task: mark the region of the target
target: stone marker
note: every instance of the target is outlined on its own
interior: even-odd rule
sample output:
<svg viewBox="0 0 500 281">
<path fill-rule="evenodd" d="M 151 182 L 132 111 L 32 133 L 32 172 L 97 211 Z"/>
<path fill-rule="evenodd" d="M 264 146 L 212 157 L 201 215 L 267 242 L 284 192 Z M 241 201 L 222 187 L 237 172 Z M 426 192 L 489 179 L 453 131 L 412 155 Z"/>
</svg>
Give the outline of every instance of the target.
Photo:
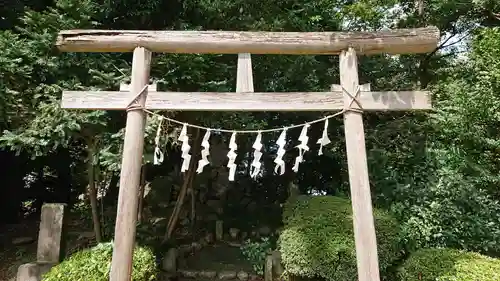
<svg viewBox="0 0 500 281">
<path fill-rule="evenodd" d="M 64 219 L 65 204 L 45 204 L 42 206 L 40 226 L 38 239 L 37 258 L 37 262 L 55 264 L 60 262 L 62 250 L 63 228 Z"/>
<path fill-rule="evenodd" d="M 216 230 L 215 228 L 216 240 L 218 241 L 222 241 L 223 239 L 223 221 L 221 220 L 217 220 L 216 223 Z"/>
<path fill-rule="evenodd" d="M 49 271 L 51 267 L 59 263 L 61 258 L 63 236 L 64 216 L 65 204 L 43 204 L 41 212 L 40 228 L 38 237 L 37 260 L 36 262 L 21 265 L 18 269 L 16 280 L 19 281 L 41 281 L 41 276 Z"/>
<path fill-rule="evenodd" d="M 172 273 L 176 272 L 177 270 L 177 253 L 176 248 L 170 248 L 167 253 L 163 259 L 162 265 L 162 269 L 167 272 Z"/>
<path fill-rule="evenodd" d="M 281 253 L 278 251 L 276 250 L 271 252 L 271 256 L 273 261 L 272 265 L 273 271 L 272 269 L 273 273 L 274 279 L 279 278 L 283 275 L 284 271 L 284 268 L 281 261 Z"/>
<path fill-rule="evenodd" d="M 264 280 L 267 281 L 273 281 L 273 259 L 272 255 L 267 255 L 266 257 L 264 271 Z"/>
</svg>

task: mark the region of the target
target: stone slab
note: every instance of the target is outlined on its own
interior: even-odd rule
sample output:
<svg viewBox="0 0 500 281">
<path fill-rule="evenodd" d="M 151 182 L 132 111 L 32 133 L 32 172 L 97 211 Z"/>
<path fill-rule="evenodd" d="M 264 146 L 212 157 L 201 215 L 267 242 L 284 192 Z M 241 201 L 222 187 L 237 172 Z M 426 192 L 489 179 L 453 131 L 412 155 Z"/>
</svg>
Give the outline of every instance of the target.
<svg viewBox="0 0 500 281">
<path fill-rule="evenodd" d="M 63 242 L 63 235 L 64 215 L 66 204 L 45 204 L 42 206 L 41 217 L 39 235 L 38 239 L 37 258 L 37 263 L 50 263 L 54 264 L 60 262 Z"/>
<path fill-rule="evenodd" d="M 28 263 L 21 265 L 18 269 L 17 275 L 16 277 L 16 281 L 41 281 L 42 277 L 43 274 L 47 273 L 54 264 L 48 263 Z"/>
</svg>

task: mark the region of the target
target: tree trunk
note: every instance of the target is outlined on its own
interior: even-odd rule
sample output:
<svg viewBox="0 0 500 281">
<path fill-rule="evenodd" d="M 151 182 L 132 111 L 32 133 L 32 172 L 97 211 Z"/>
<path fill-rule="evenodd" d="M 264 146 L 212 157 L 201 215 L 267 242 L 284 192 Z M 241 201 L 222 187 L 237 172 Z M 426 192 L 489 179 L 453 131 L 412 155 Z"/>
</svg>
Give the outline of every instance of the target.
<svg viewBox="0 0 500 281">
<path fill-rule="evenodd" d="M 191 228 L 191 232 L 193 236 L 193 241 L 194 239 L 194 235 L 196 223 L 196 193 L 194 189 L 193 187 L 192 189 L 192 183 L 191 185 L 191 201 L 191 214 L 190 218 Z"/>
<path fill-rule="evenodd" d="M 95 180 L 94 165 L 93 161 L 95 151 L 94 142 L 92 138 L 91 140 L 87 140 L 87 149 L 88 153 L 87 160 L 88 185 L 88 194 L 91 206 L 92 217 L 95 235 L 96 240 L 97 244 L 102 242 L 101 229 L 99 215 L 96 187 Z"/>
<path fill-rule="evenodd" d="M 105 195 L 102 199 L 103 204 L 110 205 L 115 205 L 117 202 L 118 194 L 118 190 L 119 174 L 114 172 L 113 172 L 110 177 L 109 184 L 105 187 L 107 187 L 107 190 Z"/>
<path fill-rule="evenodd" d="M 194 136 L 193 143 L 192 158 L 190 163 L 189 168 L 184 178 L 184 182 L 179 193 L 177 201 L 167 226 L 167 230 L 164 237 L 163 242 L 169 240 L 177 223 L 180 212 L 188 189 L 192 188 L 192 184 L 195 173 L 196 166 L 195 164 L 197 161 L 192 160 L 195 159 L 200 150 L 200 145 L 199 140 L 200 130 L 196 128 L 195 138 Z"/>
</svg>

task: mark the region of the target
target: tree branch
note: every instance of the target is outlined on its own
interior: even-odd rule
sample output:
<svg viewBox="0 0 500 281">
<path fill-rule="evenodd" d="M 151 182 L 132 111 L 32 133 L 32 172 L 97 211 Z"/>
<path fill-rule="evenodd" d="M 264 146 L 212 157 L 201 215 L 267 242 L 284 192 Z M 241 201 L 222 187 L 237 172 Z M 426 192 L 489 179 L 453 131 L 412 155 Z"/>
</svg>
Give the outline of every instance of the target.
<svg viewBox="0 0 500 281">
<path fill-rule="evenodd" d="M 427 61 L 433 56 L 440 50 L 446 46 L 444 45 L 457 35 L 457 32 L 455 27 L 453 27 L 453 33 L 445 40 L 430 53 L 425 57 L 424 61 Z"/>
</svg>

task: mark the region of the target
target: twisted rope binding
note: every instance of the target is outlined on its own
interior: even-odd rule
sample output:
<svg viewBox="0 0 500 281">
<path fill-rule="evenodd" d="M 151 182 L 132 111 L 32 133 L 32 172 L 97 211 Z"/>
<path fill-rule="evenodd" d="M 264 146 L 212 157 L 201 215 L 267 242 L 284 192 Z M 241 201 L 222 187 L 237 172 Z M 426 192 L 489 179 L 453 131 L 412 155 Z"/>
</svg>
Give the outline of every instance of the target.
<svg viewBox="0 0 500 281">
<path fill-rule="evenodd" d="M 143 94 L 148 87 L 149 85 L 146 84 L 133 98 L 130 102 L 126 107 L 126 112 L 137 110 L 143 110 L 145 109 L 144 106 L 140 105 L 138 102 L 139 97 Z"/>
<path fill-rule="evenodd" d="M 359 98 L 361 91 L 361 89 L 359 85 L 358 85 L 354 94 L 355 95 L 352 94 L 348 91 L 342 86 L 341 87 L 343 92 L 348 95 L 351 99 L 348 106 L 346 106 L 343 110 L 344 112 L 353 111 L 351 112 L 363 113 L 363 108 L 360 101 L 359 102 Z M 359 108 L 353 108 L 352 106 L 355 102 Z"/>
</svg>

